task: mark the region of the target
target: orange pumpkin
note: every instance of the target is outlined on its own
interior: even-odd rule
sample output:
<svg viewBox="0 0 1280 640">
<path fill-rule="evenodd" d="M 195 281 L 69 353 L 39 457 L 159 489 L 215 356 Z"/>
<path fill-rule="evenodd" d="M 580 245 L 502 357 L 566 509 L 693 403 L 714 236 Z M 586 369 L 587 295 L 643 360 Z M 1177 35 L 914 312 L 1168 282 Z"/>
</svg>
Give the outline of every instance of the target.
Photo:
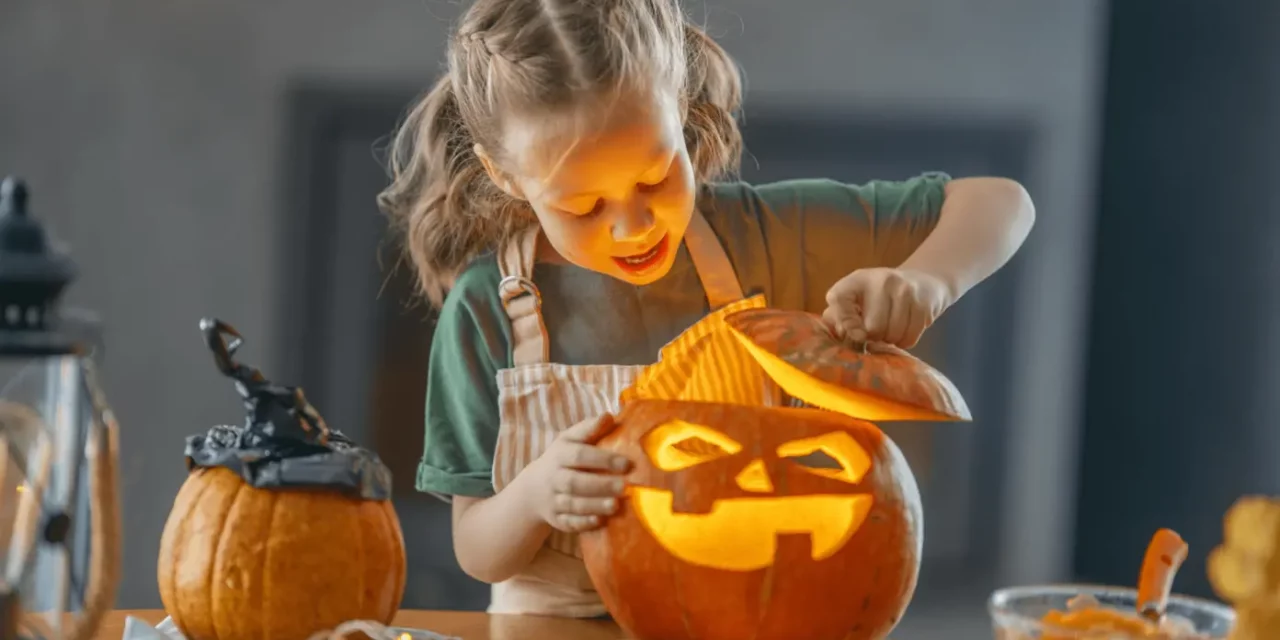
<svg viewBox="0 0 1280 640">
<path fill-rule="evenodd" d="M 875 424 L 864 420 L 968 419 L 968 411 L 958 393 L 943 376 L 906 352 L 856 351 L 836 342 L 814 315 L 755 309 L 728 314 L 719 326 L 703 326 L 698 331 L 731 331 L 764 371 L 793 397 L 832 411 L 666 400 L 652 396 L 628 400 L 611 430 L 599 438 L 596 445 L 627 455 L 634 463 L 623 504 L 604 526 L 581 536 L 584 561 L 607 608 L 622 627 L 638 640 L 852 640 L 884 638 L 896 625 L 913 595 L 920 564 L 922 515 L 918 488 L 903 455 Z M 686 366 L 670 361 L 654 366 Z"/>
<path fill-rule="evenodd" d="M 389 500 L 364 500 L 329 491 L 263 489 L 250 486 L 236 473 L 221 467 L 195 469 L 180 489 L 162 534 L 158 571 L 160 594 L 166 611 L 189 640 L 300 640 L 349 620 L 366 619 L 389 625 L 401 602 L 405 584 L 405 552 L 398 518 Z"/>
<path fill-rule="evenodd" d="M 299 389 L 272 384 L 258 371 L 231 358 L 241 342 L 234 329 L 214 319 L 200 323 L 219 370 L 234 380 L 250 414 L 244 427 L 221 426 L 186 440 L 186 461 L 190 472 L 178 494 L 162 534 L 158 571 L 159 590 L 165 609 L 188 640 L 301 640 L 354 619 L 389 624 L 397 611 L 404 592 L 406 573 L 404 544 L 398 518 L 390 500 L 390 472 L 374 453 L 361 449 L 336 430 L 330 430 Z"/>
<path fill-rule="evenodd" d="M 897 623 L 915 588 L 921 549 L 921 509 L 918 491 L 901 452 L 875 425 L 832 413 L 809 410 L 647 400 L 630 403 L 619 416 L 618 427 L 598 443 L 636 461 L 624 507 L 603 528 L 581 536 L 587 568 L 609 611 L 624 629 L 640 640 L 830 639 L 883 637 Z"/>
</svg>

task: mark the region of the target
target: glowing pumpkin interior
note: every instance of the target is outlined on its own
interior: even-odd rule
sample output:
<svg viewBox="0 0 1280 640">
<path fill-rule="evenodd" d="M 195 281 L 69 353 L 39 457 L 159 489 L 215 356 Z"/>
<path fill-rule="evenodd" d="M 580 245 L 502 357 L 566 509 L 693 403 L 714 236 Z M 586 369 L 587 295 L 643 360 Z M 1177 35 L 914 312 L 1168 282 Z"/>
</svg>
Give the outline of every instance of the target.
<svg viewBox="0 0 1280 640">
<path fill-rule="evenodd" d="M 750 451 L 724 430 L 680 419 L 666 421 L 645 433 L 640 446 L 656 472 L 674 474 L 687 472 L 701 473 L 703 477 L 732 478 L 703 512 L 682 512 L 671 490 L 634 484 L 628 491 L 637 519 L 669 553 L 687 563 L 723 570 L 750 571 L 773 565 L 779 535 L 808 535 L 813 561 L 825 560 L 843 548 L 863 524 L 875 501 L 872 495 L 860 492 L 857 486 L 874 466 L 871 455 L 846 429 L 800 428 L 800 432 L 815 431 L 819 433 L 764 444 L 756 439 L 755 445 L 768 450 Z M 702 471 L 698 467 L 716 464 L 726 465 Z"/>
</svg>

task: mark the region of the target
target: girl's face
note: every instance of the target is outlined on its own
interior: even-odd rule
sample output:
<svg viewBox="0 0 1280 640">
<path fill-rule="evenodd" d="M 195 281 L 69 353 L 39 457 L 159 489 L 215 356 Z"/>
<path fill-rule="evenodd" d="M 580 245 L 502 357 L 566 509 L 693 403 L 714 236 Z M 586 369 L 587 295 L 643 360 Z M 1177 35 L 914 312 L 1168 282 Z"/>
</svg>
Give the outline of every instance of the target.
<svg viewBox="0 0 1280 640">
<path fill-rule="evenodd" d="M 556 254 L 571 263 L 638 285 L 650 284 L 668 273 L 688 225 L 695 201 L 695 181 L 683 134 L 683 127 L 676 100 L 665 91 L 623 97 L 583 118 L 581 113 L 508 118 L 504 132 L 504 147 L 513 168 L 511 183 L 503 186 L 512 194 L 528 201 L 539 218 L 545 237 Z"/>
</svg>

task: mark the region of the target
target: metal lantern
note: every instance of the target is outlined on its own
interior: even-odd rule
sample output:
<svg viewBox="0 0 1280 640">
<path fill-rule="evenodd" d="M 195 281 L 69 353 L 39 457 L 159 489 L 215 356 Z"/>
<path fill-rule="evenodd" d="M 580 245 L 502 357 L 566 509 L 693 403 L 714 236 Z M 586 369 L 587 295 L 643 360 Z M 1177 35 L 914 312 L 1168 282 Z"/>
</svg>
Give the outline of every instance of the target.
<svg viewBox="0 0 1280 640">
<path fill-rule="evenodd" d="M 29 216 L 27 187 L 11 177 L 0 184 L 0 559 L 0 639 L 86 640 L 92 637 L 102 616 L 113 607 L 120 565 L 120 518 L 116 470 L 117 426 L 96 379 L 94 360 L 101 352 L 86 321 L 75 322 L 57 309 L 59 298 L 76 273 L 69 258 L 53 248 L 41 224 Z"/>
</svg>

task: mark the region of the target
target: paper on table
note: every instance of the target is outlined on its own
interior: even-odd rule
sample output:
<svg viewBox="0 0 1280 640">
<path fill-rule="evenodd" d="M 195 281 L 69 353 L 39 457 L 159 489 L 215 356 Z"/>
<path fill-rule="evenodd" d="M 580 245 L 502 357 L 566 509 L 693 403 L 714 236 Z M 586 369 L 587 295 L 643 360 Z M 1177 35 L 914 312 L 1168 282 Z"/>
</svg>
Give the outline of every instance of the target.
<svg viewBox="0 0 1280 640">
<path fill-rule="evenodd" d="M 170 617 L 167 617 L 154 627 L 135 617 L 127 616 L 122 640 L 187 640 L 177 628 Z M 381 633 L 377 633 L 373 640 L 462 640 L 454 636 L 447 636 L 424 630 L 399 628 L 383 628 Z M 342 635 L 320 633 L 316 637 L 329 638 L 342 638 Z M 366 629 L 362 628 L 366 635 L 373 637 Z M 353 635 L 356 629 L 351 629 Z"/>
<path fill-rule="evenodd" d="M 170 618 L 166 618 L 154 628 L 146 622 L 132 616 L 127 616 L 122 640 L 187 640 L 177 629 Z"/>
</svg>

